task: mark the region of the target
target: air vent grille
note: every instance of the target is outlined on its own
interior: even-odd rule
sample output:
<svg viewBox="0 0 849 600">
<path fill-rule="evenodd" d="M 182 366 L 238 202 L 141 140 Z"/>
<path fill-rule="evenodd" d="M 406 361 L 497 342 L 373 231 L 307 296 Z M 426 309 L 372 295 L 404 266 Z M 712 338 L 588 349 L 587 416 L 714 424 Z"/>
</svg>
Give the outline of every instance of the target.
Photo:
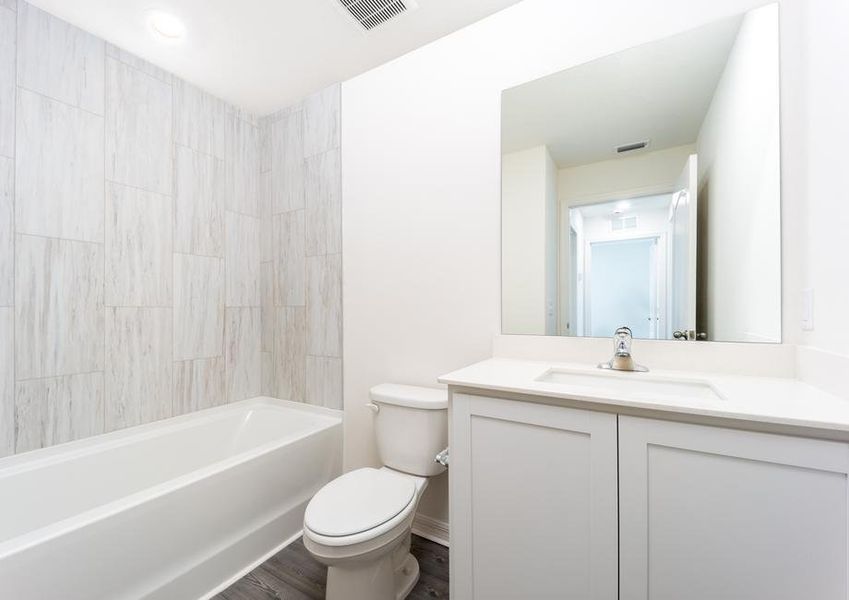
<svg viewBox="0 0 849 600">
<path fill-rule="evenodd" d="M 613 217 L 611 220 L 611 230 L 615 232 L 616 231 L 620 231 L 628 229 L 633 229 L 637 228 L 637 216 L 630 216 L 628 217 Z"/>
<path fill-rule="evenodd" d="M 624 153 L 642 149 L 648 147 L 650 140 L 642 140 L 640 141 L 621 145 L 616 147 L 616 153 Z"/>
<path fill-rule="evenodd" d="M 416 3 L 412 0 L 338 0 L 345 9 L 364 30 L 370 31 L 401 14 L 417 7 Z"/>
</svg>

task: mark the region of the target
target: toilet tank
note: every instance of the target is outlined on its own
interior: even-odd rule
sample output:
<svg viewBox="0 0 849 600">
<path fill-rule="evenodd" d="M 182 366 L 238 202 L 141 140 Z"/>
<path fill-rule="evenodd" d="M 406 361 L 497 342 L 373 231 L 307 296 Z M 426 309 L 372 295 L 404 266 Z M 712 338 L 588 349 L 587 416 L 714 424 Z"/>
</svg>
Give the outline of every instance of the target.
<svg viewBox="0 0 849 600">
<path fill-rule="evenodd" d="M 448 446 L 447 390 L 441 389 L 395 384 L 382 384 L 371 388 L 370 395 L 375 412 L 374 423 L 377 446 L 383 464 L 393 469 L 418 476 L 432 476 L 443 472 L 446 468 L 434 461 L 436 455 Z"/>
</svg>

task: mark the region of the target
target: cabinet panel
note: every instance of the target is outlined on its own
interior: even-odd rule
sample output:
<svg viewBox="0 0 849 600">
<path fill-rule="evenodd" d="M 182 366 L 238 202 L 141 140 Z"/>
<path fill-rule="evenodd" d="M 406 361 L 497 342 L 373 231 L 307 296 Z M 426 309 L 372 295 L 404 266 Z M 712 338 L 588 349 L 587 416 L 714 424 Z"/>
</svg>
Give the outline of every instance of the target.
<svg viewBox="0 0 849 600">
<path fill-rule="evenodd" d="M 620 568 L 621 600 L 798 600 L 804 598 L 827 600 L 847 599 L 847 472 L 849 468 L 849 448 L 847 444 L 629 417 L 619 417 Z"/>
<path fill-rule="evenodd" d="M 457 598 L 500 599 L 573 599 L 614 600 L 617 594 L 616 415 L 488 398 L 456 395 L 453 400 L 451 485 L 452 489 L 452 594 Z M 463 532 L 454 528 L 459 523 Z"/>
</svg>

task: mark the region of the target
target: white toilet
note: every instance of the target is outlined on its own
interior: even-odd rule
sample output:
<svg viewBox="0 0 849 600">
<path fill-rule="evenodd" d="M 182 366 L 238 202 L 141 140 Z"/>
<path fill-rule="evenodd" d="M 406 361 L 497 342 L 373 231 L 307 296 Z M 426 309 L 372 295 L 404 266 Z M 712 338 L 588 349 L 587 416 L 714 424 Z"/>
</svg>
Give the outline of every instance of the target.
<svg viewBox="0 0 849 600">
<path fill-rule="evenodd" d="M 375 413 L 375 435 L 383 468 L 365 468 L 349 472 L 328 483 L 316 494 L 307 506 L 304 519 L 304 544 L 313 556 L 328 567 L 327 600 L 401 600 L 409 594 L 419 578 L 419 564 L 410 552 L 411 527 L 417 505 L 430 477 L 442 473 L 446 468 L 435 461 L 435 456 L 447 446 L 447 393 L 443 390 L 395 384 L 382 384 L 371 389 L 371 408 Z"/>
</svg>

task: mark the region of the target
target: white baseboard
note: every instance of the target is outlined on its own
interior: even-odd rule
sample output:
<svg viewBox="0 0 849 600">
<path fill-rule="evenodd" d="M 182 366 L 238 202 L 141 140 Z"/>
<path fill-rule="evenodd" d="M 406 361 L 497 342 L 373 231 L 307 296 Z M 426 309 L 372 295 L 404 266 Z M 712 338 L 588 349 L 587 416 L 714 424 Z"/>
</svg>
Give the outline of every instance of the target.
<svg viewBox="0 0 849 600">
<path fill-rule="evenodd" d="M 416 535 L 447 547 L 449 547 L 449 532 L 448 523 L 427 516 L 422 514 L 417 514 L 414 518 L 412 528 L 412 532 Z"/>
</svg>

